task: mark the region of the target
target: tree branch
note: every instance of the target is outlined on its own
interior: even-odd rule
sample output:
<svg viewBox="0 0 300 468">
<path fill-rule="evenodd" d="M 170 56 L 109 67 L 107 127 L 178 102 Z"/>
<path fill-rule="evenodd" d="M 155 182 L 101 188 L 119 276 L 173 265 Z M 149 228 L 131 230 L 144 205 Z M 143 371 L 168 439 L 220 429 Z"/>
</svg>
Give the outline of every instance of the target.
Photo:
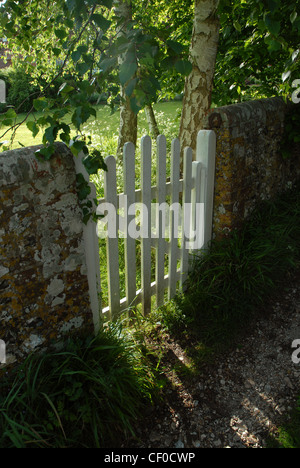
<svg viewBox="0 0 300 468">
<path fill-rule="evenodd" d="M 35 92 L 26 97 L 22 103 L 18 106 L 17 110 L 29 99 L 34 95 L 38 94 L 37 98 L 42 97 L 45 92 L 61 75 L 67 63 L 71 53 L 74 47 L 80 40 L 84 32 L 90 23 L 91 22 L 91 18 L 95 11 L 98 5 L 94 5 L 92 8 L 88 18 L 86 22 L 82 28 L 78 36 L 72 42 L 68 50 L 65 58 L 61 66 L 59 71 L 53 78 L 46 86 L 42 92 Z M 12 144 L 17 130 L 28 118 L 34 110 L 33 105 L 26 116 L 20 123 L 16 123 L 16 118 L 15 120 L 15 124 L 10 127 L 0 136 L 0 140 L 9 132 L 13 130 L 13 133 L 11 139 L 11 144 Z"/>
</svg>

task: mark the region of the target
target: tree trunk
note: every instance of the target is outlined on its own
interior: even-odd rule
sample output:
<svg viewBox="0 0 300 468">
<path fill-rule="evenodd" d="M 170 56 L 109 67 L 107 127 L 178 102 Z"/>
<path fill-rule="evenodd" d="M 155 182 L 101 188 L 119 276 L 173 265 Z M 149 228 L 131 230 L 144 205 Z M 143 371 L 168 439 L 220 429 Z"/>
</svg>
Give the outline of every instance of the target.
<svg viewBox="0 0 300 468">
<path fill-rule="evenodd" d="M 150 135 L 154 138 L 157 138 L 160 134 L 157 122 L 155 116 L 154 111 L 152 105 L 147 105 L 145 108 L 145 112 L 149 129 L 149 131 Z"/>
<path fill-rule="evenodd" d="M 195 0 L 195 5 L 194 22 L 190 50 L 190 59 L 193 65 L 192 73 L 186 78 L 180 127 L 180 132 L 179 136 L 182 150 L 188 145 L 195 151 L 198 131 L 202 129 L 203 119 L 210 108 L 211 104 L 211 96 L 219 36 L 219 31 L 220 25 L 216 10 L 218 6 L 219 0 Z"/>
<path fill-rule="evenodd" d="M 122 154 L 125 143 L 131 142 L 136 146 L 137 136 L 137 115 L 132 110 L 129 97 L 126 95 L 125 91 L 127 83 L 120 88 L 120 95 L 121 99 L 120 108 L 120 119 L 119 134 L 117 152 L 118 156 Z M 118 21 L 122 20 L 117 29 L 117 36 L 126 35 L 127 25 L 132 19 L 132 4 L 131 0 L 114 0 L 114 8 Z M 126 54 L 119 57 L 119 66 L 126 60 Z"/>
<path fill-rule="evenodd" d="M 125 93 L 125 87 L 121 86 L 121 94 L 120 117 L 120 121 L 119 132 L 117 153 L 120 155 L 122 154 L 125 143 L 131 142 L 136 146 L 137 138 L 137 115 L 132 111 L 130 101 L 128 97 Z"/>
</svg>

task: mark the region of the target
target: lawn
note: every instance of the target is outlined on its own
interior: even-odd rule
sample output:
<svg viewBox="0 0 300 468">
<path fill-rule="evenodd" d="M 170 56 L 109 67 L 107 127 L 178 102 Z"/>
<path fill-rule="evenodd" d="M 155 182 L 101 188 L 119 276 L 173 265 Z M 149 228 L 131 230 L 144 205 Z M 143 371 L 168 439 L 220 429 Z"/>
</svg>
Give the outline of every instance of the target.
<svg viewBox="0 0 300 468">
<path fill-rule="evenodd" d="M 104 156 L 110 154 L 115 154 L 117 146 L 119 123 L 119 112 L 111 113 L 109 106 L 99 105 L 96 106 L 97 114 L 97 118 L 89 120 L 83 127 L 83 133 L 90 134 L 93 138 L 93 142 Z M 160 128 L 160 132 L 165 134 L 168 138 L 168 135 L 177 136 L 179 125 L 179 115 L 181 108 L 181 102 L 167 102 L 154 105 L 155 114 Z M 25 122 L 17 130 L 12 147 L 13 149 L 23 146 L 30 146 L 42 144 L 42 134 L 41 130 L 34 139 L 31 132 L 27 127 Z M 148 127 L 145 114 L 142 110 L 139 116 L 138 133 L 138 138 L 148 133 Z M 11 136 L 12 132 L 8 132 L 3 138 L 0 138 L 0 142 L 9 141 Z M 39 118 L 39 113 L 35 113 L 28 118 L 28 121 Z M 22 122 L 27 114 L 18 114 L 18 122 Z M 0 135 L 4 133 L 5 129 L 1 128 Z"/>
</svg>

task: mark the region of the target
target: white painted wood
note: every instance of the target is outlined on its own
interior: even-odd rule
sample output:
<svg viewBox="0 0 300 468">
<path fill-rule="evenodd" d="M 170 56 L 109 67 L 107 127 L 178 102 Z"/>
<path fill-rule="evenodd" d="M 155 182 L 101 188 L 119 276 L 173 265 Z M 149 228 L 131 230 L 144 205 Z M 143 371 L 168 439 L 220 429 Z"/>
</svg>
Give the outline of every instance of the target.
<svg viewBox="0 0 300 468">
<path fill-rule="evenodd" d="M 6 85 L 5 81 L 0 79 L 0 103 L 6 103 Z"/>
<path fill-rule="evenodd" d="M 143 208 L 142 210 L 141 233 L 141 261 L 142 275 L 141 279 L 142 287 L 142 302 L 143 314 L 146 315 L 150 313 L 151 309 L 151 167 L 152 145 L 151 139 L 148 135 L 141 138 L 141 172 L 142 194 L 142 204 Z"/>
<path fill-rule="evenodd" d="M 166 183 L 166 138 L 162 135 L 157 138 L 157 178 L 155 187 L 151 187 L 151 175 L 152 143 L 150 137 L 146 136 L 141 139 L 141 188 L 135 191 L 135 148 L 130 142 L 124 146 L 124 194 L 117 194 L 116 179 L 116 161 L 112 156 L 105 159 L 109 170 L 105 175 L 105 198 L 100 202 L 110 202 L 116 207 L 124 205 L 125 211 L 135 203 L 141 203 L 146 208 L 141 214 L 140 234 L 135 230 L 141 243 L 141 266 L 142 288 L 136 291 L 136 239 L 128 233 L 129 225 L 135 226 L 135 215 L 133 211 L 119 221 L 125 236 L 126 294 L 126 298 L 120 298 L 119 283 L 118 240 L 113 237 L 107 240 L 109 295 L 109 307 L 103 309 L 103 313 L 111 312 L 111 318 L 116 318 L 120 312 L 132 305 L 142 304 L 143 314 L 147 315 L 151 309 L 151 297 L 156 294 L 156 307 L 164 304 L 164 290 L 168 289 L 168 300 L 172 299 L 176 294 L 178 281 L 184 291 L 184 283 L 190 267 L 189 260 L 194 251 L 206 247 L 211 239 L 212 226 L 216 139 L 213 131 L 201 131 L 198 136 L 196 161 L 192 162 L 192 149 L 186 148 L 184 154 L 184 177 L 180 181 L 180 144 L 178 139 L 172 140 L 171 155 L 171 181 Z M 177 206 L 177 212 L 170 209 L 169 229 L 169 242 L 164 238 L 165 234 L 164 230 L 165 224 L 158 207 L 165 202 L 168 195 L 172 209 Z M 154 198 L 157 204 L 155 216 L 155 239 L 151 234 L 151 203 Z M 155 281 L 151 283 L 151 248 L 155 248 Z M 166 254 L 169 260 L 168 273 L 165 275 L 164 260 Z M 181 191 L 183 206 L 179 205 L 179 195 Z M 178 245 L 178 236 L 182 236 L 180 249 Z M 182 211 L 183 219 L 177 218 Z M 196 239 L 192 237 L 196 228 Z M 191 207 L 191 212 L 184 209 Z M 180 268 L 177 267 L 180 260 Z"/>
<path fill-rule="evenodd" d="M 116 218 L 110 220 L 116 225 L 116 231 L 113 233 L 111 228 L 106 240 L 107 256 L 108 280 L 109 298 L 110 317 L 113 321 L 118 317 L 120 310 L 120 299 L 119 276 L 119 261 L 118 238 L 118 222 L 117 217 L 118 201 L 117 194 L 116 171 L 116 160 L 112 155 L 105 158 L 107 169 L 104 175 L 104 193 L 106 202 L 111 204 L 115 209 L 115 214 Z M 109 213 L 114 216 L 113 210 Z"/>
<path fill-rule="evenodd" d="M 166 201 L 166 151 L 167 153 L 166 144 L 166 139 L 164 135 L 160 135 L 157 139 L 157 169 L 156 180 L 157 184 L 156 203 L 158 204 L 156 212 L 156 232 L 157 236 L 156 257 L 156 306 L 161 307 L 164 303 L 164 294 L 165 290 L 164 279 L 164 267 L 166 246 L 165 235 L 165 220 L 163 211 L 160 209 Z"/>
<path fill-rule="evenodd" d="M 196 161 L 201 162 L 206 170 L 206 184 L 205 207 L 205 217 L 204 240 L 204 248 L 207 248 L 212 236 L 213 207 L 214 195 L 215 170 L 216 148 L 216 135 L 214 131 L 208 130 L 201 130 L 198 134 L 197 138 Z"/>
<path fill-rule="evenodd" d="M 182 290 L 184 290 L 184 284 L 186 280 L 188 275 L 189 265 L 189 242 L 190 238 L 191 218 L 192 213 L 191 206 L 192 198 L 191 200 L 192 182 L 192 165 L 193 153 L 191 148 L 187 147 L 184 151 L 183 185 L 183 195 L 182 200 L 183 204 L 182 209 L 183 216 L 182 217 L 182 230 L 181 253 L 181 272 L 180 285 Z"/>
<path fill-rule="evenodd" d="M 170 301 L 175 296 L 176 292 L 177 279 L 176 278 L 177 267 L 178 249 L 178 238 L 179 234 L 178 229 L 178 219 L 176 215 L 176 206 L 179 202 L 179 189 L 180 167 L 180 144 L 179 139 L 175 139 L 172 141 L 171 152 L 171 199 L 170 222 L 170 243 L 169 268 L 169 282 L 168 297 Z"/>
<path fill-rule="evenodd" d="M 99 331 L 102 319 L 101 290 L 100 266 L 99 249 L 99 241 L 97 236 L 95 224 L 93 220 L 89 220 L 87 224 L 83 224 L 83 237 L 86 261 L 90 300 L 93 318 L 95 333 Z M 81 173 L 89 184 L 91 191 L 88 199 L 93 200 L 97 198 L 96 189 L 93 183 L 89 182 L 89 176 L 82 162 L 84 156 L 82 152 L 76 157 L 74 157 L 75 170 L 77 174 Z"/>
<path fill-rule="evenodd" d="M 195 251 L 199 250 L 203 247 L 204 237 L 204 207 L 206 179 L 206 171 L 201 162 L 193 161 L 192 166 L 193 185 L 192 194 L 192 203 L 191 234 L 191 241 L 190 246 L 191 250 Z"/>
<path fill-rule="evenodd" d="M 135 303 L 139 305 L 142 301 L 142 289 L 138 289 L 136 293 L 136 298 Z M 126 298 L 124 298 L 120 300 L 120 311 L 126 309 Z M 151 285 L 151 296 L 155 295 L 156 291 L 156 282 L 152 282 Z M 169 276 L 165 274 L 164 279 L 164 284 L 165 290 L 168 286 L 169 282 Z M 103 314 L 108 314 L 110 309 L 108 308 L 110 307 L 106 307 L 102 309 Z M 176 280 L 179 281 L 180 279 L 181 272 L 179 269 L 176 274 Z"/>
<path fill-rule="evenodd" d="M 142 200 L 142 193 L 141 189 L 136 189 L 135 192 L 135 199 L 136 203 L 140 203 Z M 165 184 L 166 196 L 172 195 L 171 194 L 171 182 L 166 182 Z M 157 187 L 156 185 L 151 187 L 151 197 L 152 199 L 156 198 L 157 191 Z M 183 185 L 183 181 L 181 178 L 179 181 L 179 192 L 183 191 L 182 190 Z M 106 198 L 102 198 L 98 200 L 98 203 L 104 203 Z M 122 198 L 125 194 L 118 194 L 118 199 Z M 123 205 L 123 202 L 120 203 Z"/>
<path fill-rule="evenodd" d="M 135 145 L 130 142 L 125 144 L 123 152 L 124 170 L 124 193 L 126 197 L 125 211 L 124 215 L 125 221 L 125 259 L 126 279 L 126 308 L 132 307 L 136 296 L 136 241 L 134 237 L 132 237 L 128 231 L 128 227 L 135 222 L 135 214 L 132 208 L 129 211 L 129 207 L 134 207 L 135 201 Z"/>
</svg>

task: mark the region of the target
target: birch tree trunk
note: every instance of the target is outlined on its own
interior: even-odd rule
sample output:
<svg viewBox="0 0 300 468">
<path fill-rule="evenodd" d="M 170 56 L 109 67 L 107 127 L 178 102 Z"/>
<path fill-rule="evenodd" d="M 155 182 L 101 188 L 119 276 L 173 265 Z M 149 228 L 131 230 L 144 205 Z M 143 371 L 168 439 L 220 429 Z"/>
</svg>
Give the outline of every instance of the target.
<svg viewBox="0 0 300 468">
<path fill-rule="evenodd" d="M 182 150 L 189 145 L 195 152 L 197 132 L 202 129 L 202 123 L 205 116 L 211 105 L 211 97 L 215 67 L 219 36 L 220 23 L 217 14 L 217 9 L 219 0 L 195 0 L 194 22 L 190 50 L 190 59 L 193 65 L 192 73 L 186 78 L 181 119 L 179 136 Z"/>
<path fill-rule="evenodd" d="M 120 95 L 121 99 L 120 108 L 120 120 L 117 152 L 118 156 L 122 154 L 125 143 L 131 142 L 136 146 L 137 136 L 137 115 L 132 110 L 129 97 L 126 95 L 125 91 L 127 83 L 120 87 Z M 113 4 L 116 16 L 121 20 L 117 29 L 117 35 L 121 36 L 126 34 L 127 26 L 130 21 L 132 21 L 132 4 L 131 0 L 114 0 Z M 118 60 L 120 65 L 126 61 L 126 53 L 125 55 L 120 56 Z"/>
<path fill-rule="evenodd" d="M 145 112 L 149 129 L 149 132 L 152 137 L 156 139 L 160 134 L 157 122 L 155 116 L 154 111 L 152 105 L 147 105 L 145 108 Z"/>
</svg>

